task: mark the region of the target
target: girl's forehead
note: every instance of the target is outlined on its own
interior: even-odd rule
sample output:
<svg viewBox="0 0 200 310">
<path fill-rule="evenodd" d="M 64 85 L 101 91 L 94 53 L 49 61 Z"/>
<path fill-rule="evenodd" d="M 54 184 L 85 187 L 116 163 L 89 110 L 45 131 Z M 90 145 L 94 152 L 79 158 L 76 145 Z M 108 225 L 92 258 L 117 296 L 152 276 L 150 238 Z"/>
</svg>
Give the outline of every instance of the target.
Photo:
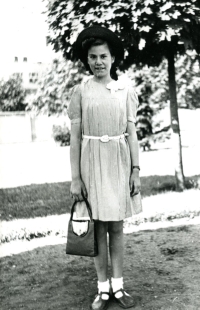
<svg viewBox="0 0 200 310">
<path fill-rule="evenodd" d="M 89 48 L 88 53 L 91 54 L 103 54 L 107 53 L 105 54 L 109 53 L 110 55 L 110 51 L 107 44 L 105 44 L 107 43 L 95 46 L 91 46 L 91 48 Z"/>
</svg>

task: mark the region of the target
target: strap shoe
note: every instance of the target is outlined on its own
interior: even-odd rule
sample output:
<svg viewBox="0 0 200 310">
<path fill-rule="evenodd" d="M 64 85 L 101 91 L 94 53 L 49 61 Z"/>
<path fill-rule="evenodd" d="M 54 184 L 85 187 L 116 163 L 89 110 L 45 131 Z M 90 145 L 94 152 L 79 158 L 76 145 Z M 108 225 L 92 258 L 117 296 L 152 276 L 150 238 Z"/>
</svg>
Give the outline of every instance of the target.
<svg viewBox="0 0 200 310">
<path fill-rule="evenodd" d="M 115 302 L 117 302 L 119 306 L 125 309 L 126 309 L 136 306 L 136 302 L 134 301 L 133 297 L 132 297 L 123 290 L 125 289 L 121 289 L 114 292 L 113 293 L 113 294 Z M 122 293 L 122 297 L 119 298 L 115 297 L 116 293 L 117 293 L 120 292 Z"/>
<path fill-rule="evenodd" d="M 95 296 L 95 299 L 90 308 L 93 310 L 106 310 L 108 308 L 109 302 L 109 297 L 108 300 L 102 299 L 102 295 L 105 294 L 109 296 L 110 298 L 110 294 L 107 292 L 101 292 Z"/>
</svg>

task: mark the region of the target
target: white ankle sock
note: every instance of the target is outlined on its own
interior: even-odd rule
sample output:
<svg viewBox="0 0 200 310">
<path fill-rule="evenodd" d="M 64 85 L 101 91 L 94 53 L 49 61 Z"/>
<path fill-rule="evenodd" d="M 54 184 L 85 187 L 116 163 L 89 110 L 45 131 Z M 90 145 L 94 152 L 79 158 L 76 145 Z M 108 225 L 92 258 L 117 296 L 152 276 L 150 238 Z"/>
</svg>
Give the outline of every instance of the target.
<svg viewBox="0 0 200 310">
<path fill-rule="evenodd" d="M 123 289 L 123 277 L 121 278 L 111 278 L 111 282 L 113 291 L 114 293 L 119 290 L 122 289 Z M 116 298 L 119 298 L 123 296 L 122 292 L 117 292 L 115 295 Z"/>
<path fill-rule="evenodd" d="M 108 292 L 109 294 L 110 286 L 108 278 L 107 281 L 103 282 L 99 282 L 98 280 L 98 293 L 103 292 Z M 109 296 L 106 294 L 102 294 L 102 299 L 107 300 L 109 299 Z"/>
</svg>

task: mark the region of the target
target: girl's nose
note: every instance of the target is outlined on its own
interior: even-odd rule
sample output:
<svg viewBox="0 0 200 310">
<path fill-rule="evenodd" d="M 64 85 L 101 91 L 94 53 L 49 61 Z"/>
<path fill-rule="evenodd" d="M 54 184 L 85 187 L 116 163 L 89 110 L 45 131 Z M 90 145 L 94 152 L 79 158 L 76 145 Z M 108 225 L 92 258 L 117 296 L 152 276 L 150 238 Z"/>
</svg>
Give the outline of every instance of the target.
<svg viewBox="0 0 200 310">
<path fill-rule="evenodd" d="M 96 64 L 101 64 L 101 59 L 102 58 L 98 57 L 96 59 Z"/>
</svg>

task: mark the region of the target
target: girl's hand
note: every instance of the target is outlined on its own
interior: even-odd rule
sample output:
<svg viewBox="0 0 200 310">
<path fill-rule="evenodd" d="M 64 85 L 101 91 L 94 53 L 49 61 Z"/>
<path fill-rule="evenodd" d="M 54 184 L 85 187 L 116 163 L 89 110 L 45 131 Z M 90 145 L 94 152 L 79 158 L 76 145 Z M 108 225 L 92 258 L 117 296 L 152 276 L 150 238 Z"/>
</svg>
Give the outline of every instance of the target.
<svg viewBox="0 0 200 310">
<path fill-rule="evenodd" d="M 130 185 L 130 194 L 133 198 L 133 196 L 138 194 L 139 193 L 141 189 L 141 185 L 139 175 L 139 171 L 134 169 L 133 169 L 132 173 L 131 173 L 129 185 Z"/>
<path fill-rule="evenodd" d="M 82 180 L 80 178 L 78 179 L 72 180 L 71 184 L 70 193 L 71 197 L 76 201 L 83 201 L 83 199 L 82 192 L 84 196 L 85 197 L 87 198 L 87 192 L 84 184 Z"/>
</svg>

